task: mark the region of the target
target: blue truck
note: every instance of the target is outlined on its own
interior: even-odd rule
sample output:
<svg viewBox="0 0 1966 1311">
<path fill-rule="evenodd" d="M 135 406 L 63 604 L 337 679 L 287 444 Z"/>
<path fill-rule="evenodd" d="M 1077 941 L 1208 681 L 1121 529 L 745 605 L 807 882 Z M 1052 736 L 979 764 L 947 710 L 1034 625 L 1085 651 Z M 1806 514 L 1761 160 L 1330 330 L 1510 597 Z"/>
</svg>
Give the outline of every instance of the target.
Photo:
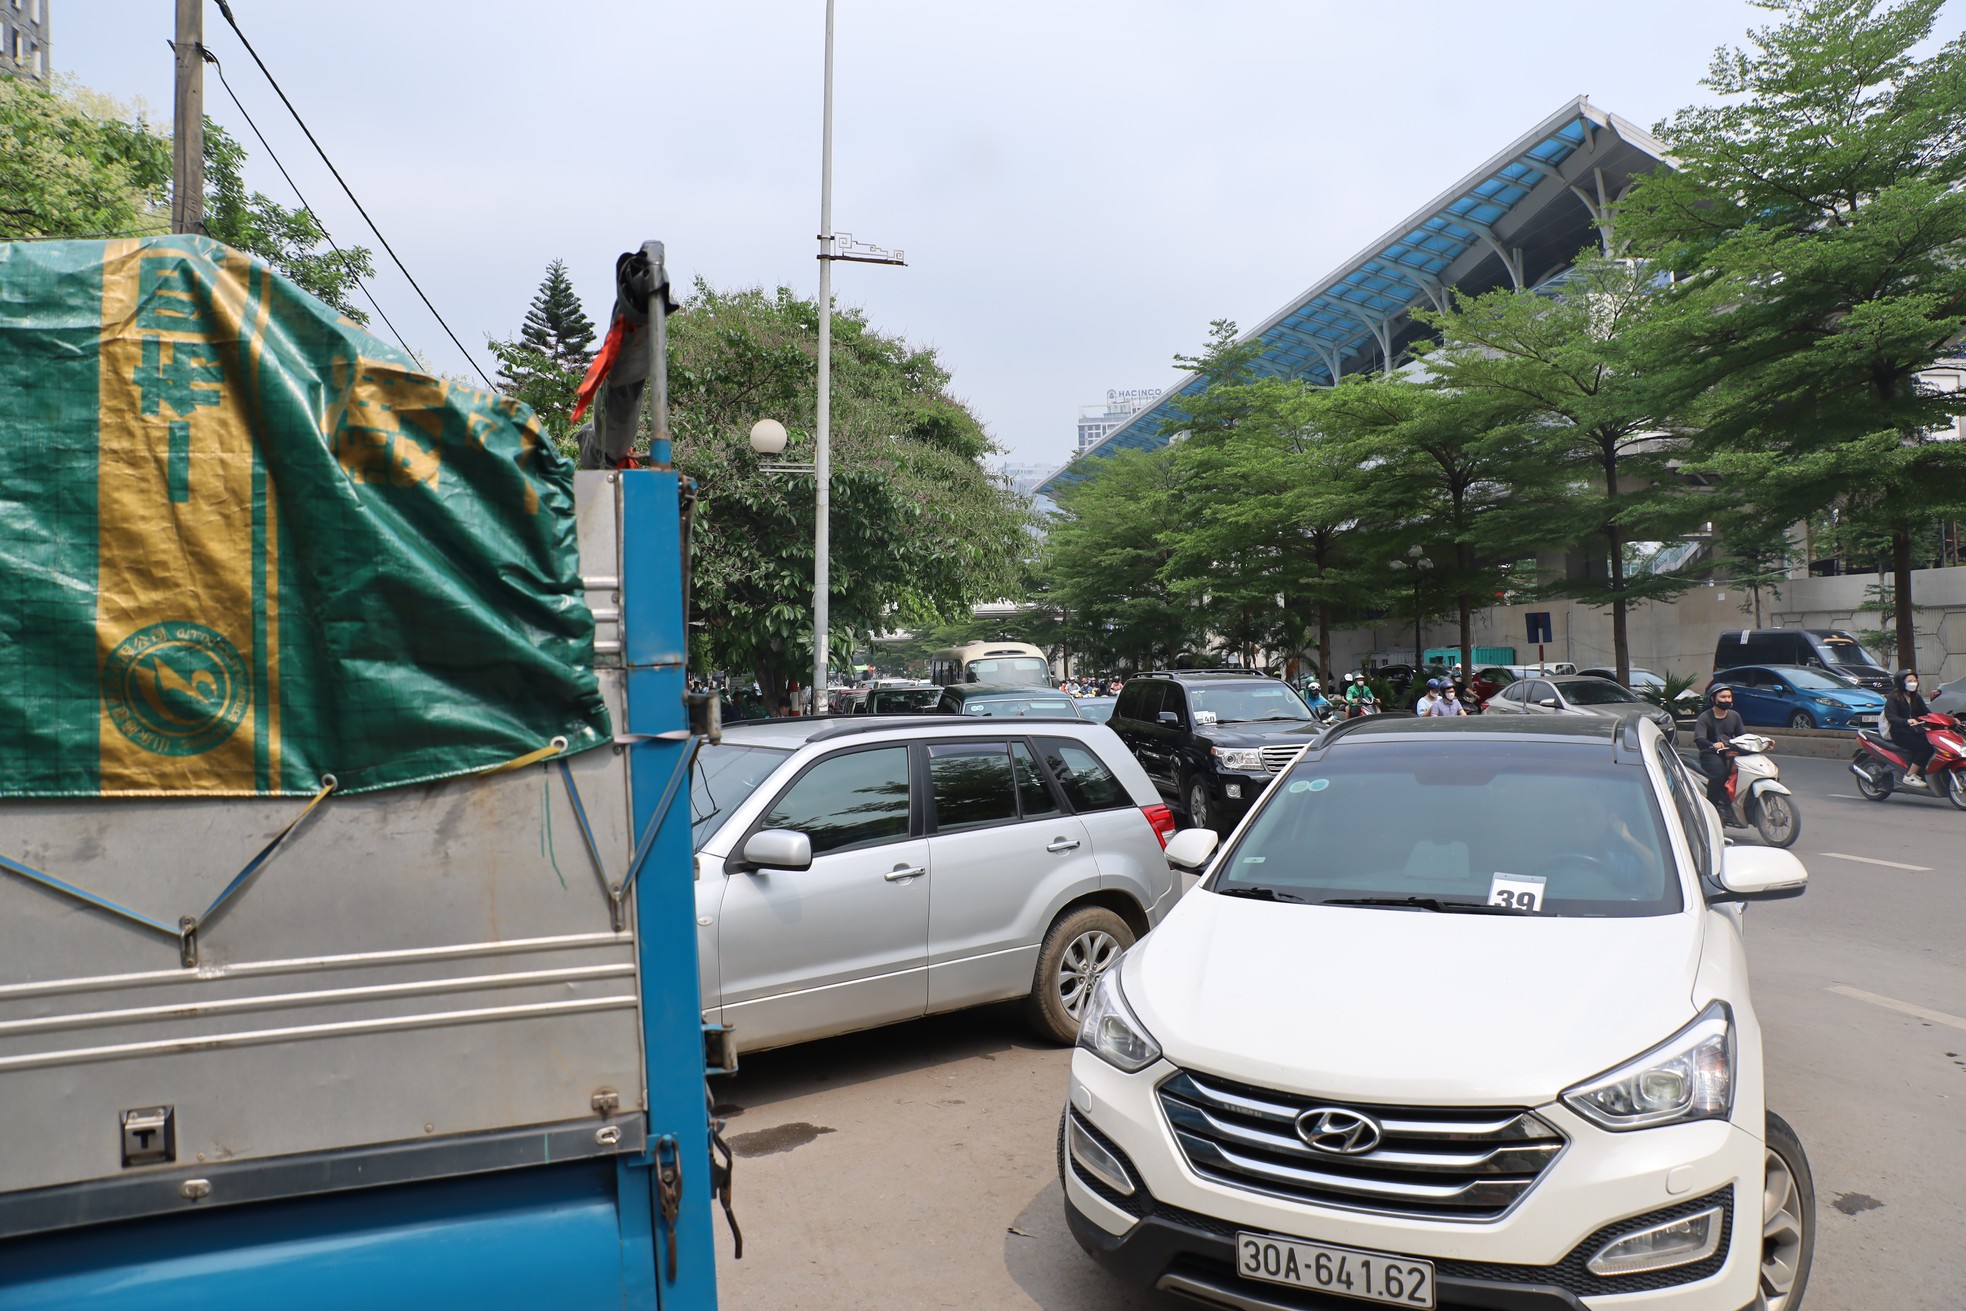
<svg viewBox="0 0 1966 1311">
<path fill-rule="evenodd" d="M 195 237 L 137 242 L 0 244 L 0 444 L 18 481 L 39 423 L 129 428 L 117 441 L 154 442 L 159 514 L 138 555 L 158 604 L 204 605 L 205 618 L 129 627 L 131 558 L 112 558 L 112 502 L 153 474 L 152 462 L 105 455 L 82 537 L 101 544 L 95 583 L 27 557 L 60 544 L 21 495 L 0 497 L 11 545 L 0 549 L 0 664 L 17 685 L 58 689 L 65 663 L 26 655 L 72 604 L 90 625 L 69 682 L 94 689 L 79 742 L 44 731 L 60 700 L 0 703 L 0 975 L 0 1309 L 136 1311 L 410 1307 L 703 1311 L 716 1305 L 714 1214 L 730 1157 L 717 1158 L 705 1076 L 735 1063 L 726 1034 L 703 1027 L 697 979 L 687 772 L 716 716 L 687 697 L 685 580 L 692 487 L 669 463 L 656 353 L 655 442 L 647 466 L 572 472 L 521 407 L 431 379 L 356 328 L 282 297 L 265 267 Z M 556 581 L 515 556 L 481 570 L 432 529 L 396 533 L 401 558 L 347 589 L 320 563 L 284 574 L 280 613 L 257 582 L 235 616 L 197 534 L 237 531 L 260 559 L 411 515 L 465 506 L 491 552 L 514 525 L 565 546 L 578 571 Z M 361 755 L 339 723 L 400 685 L 363 636 L 417 611 L 420 672 L 435 690 L 404 702 L 431 709 L 416 741 L 467 743 L 484 758 L 367 788 L 359 766 L 294 791 L 274 754 Z M 475 612 L 449 612 L 411 584 L 481 572 L 484 595 L 549 617 L 516 625 L 517 647 L 551 645 L 540 624 L 564 624 L 582 655 L 564 673 L 599 700 L 581 711 L 600 731 L 504 744 L 486 727 L 546 675 L 482 656 Z M 250 641 L 277 622 L 355 654 L 282 699 L 262 696 L 274 660 L 315 660 L 319 653 Z M 245 785 L 143 787 L 236 749 Z M 320 460 L 328 480 L 303 500 L 272 442 Z M 634 350 L 662 339 L 661 249 L 647 244 L 658 290 Z M 77 751 L 92 788 L 29 784 Z M 33 290 L 82 286 L 81 311 L 38 314 Z M 233 459 L 218 426 L 240 405 L 255 448 Z M 160 404 L 111 402 L 115 386 L 176 384 Z M 55 487 L 51 522 L 79 523 L 76 496 Z M 310 747 L 294 728 L 310 705 L 327 734 Z M 63 402 L 51 373 L 90 359 Z M 27 594 L 46 575 L 47 607 Z"/>
</svg>

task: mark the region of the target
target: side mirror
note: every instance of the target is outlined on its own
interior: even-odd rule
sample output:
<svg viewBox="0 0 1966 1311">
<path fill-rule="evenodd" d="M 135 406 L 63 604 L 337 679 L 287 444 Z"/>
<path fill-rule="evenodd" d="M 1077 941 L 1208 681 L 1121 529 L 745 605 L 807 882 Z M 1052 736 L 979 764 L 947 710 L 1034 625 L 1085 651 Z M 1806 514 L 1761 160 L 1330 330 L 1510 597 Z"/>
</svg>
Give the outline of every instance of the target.
<svg viewBox="0 0 1966 1311">
<path fill-rule="evenodd" d="M 1180 721 L 1179 716 L 1176 712 L 1163 710 L 1157 713 L 1156 722 L 1161 725 L 1173 727 L 1178 727 Z"/>
<path fill-rule="evenodd" d="M 1558 703 L 1554 697 L 1540 699 L 1537 704 L 1546 708 L 1555 708 Z"/>
<path fill-rule="evenodd" d="M 1786 685 L 1779 683 L 1774 683 L 1769 685 L 1769 689 L 1772 693 L 1781 694 L 1786 694 L 1789 690 Z"/>
<path fill-rule="evenodd" d="M 1197 872 L 1207 863 L 1217 848 L 1219 836 L 1211 830 L 1202 828 L 1189 828 L 1176 833 L 1166 844 L 1165 856 L 1170 866 Z"/>
<path fill-rule="evenodd" d="M 806 833 L 787 829 L 768 829 L 754 833 L 746 842 L 741 854 L 746 865 L 755 869 L 805 870 L 810 867 L 813 859 L 810 838 Z"/>
<path fill-rule="evenodd" d="M 1806 869 L 1796 857 L 1786 850 L 1755 846 L 1729 846 L 1722 851 L 1719 880 L 1725 892 L 1709 900 L 1721 901 L 1775 900 L 1798 896 L 1805 891 L 1808 877 Z"/>
</svg>

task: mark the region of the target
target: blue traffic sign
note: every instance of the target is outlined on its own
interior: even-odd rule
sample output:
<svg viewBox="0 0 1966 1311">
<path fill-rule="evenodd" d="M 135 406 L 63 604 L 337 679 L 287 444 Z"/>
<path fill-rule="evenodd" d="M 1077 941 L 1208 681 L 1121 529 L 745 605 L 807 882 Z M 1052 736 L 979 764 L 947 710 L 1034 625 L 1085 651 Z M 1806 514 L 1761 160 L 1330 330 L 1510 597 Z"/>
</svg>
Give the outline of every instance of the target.
<svg viewBox="0 0 1966 1311">
<path fill-rule="evenodd" d="M 1529 612 L 1525 615 L 1527 631 L 1526 640 L 1531 643 L 1548 643 L 1553 641 L 1552 630 L 1552 612 Z"/>
</svg>

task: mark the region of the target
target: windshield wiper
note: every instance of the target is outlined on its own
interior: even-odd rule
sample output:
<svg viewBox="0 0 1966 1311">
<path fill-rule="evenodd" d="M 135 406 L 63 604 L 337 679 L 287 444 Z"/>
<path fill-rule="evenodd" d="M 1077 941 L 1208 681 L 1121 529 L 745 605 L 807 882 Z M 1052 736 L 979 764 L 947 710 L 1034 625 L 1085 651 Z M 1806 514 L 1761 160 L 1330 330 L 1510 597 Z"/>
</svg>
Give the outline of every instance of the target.
<svg viewBox="0 0 1966 1311">
<path fill-rule="evenodd" d="M 1214 889 L 1219 895 L 1272 901 L 1303 902 L 1305 898 L 1296 894 L 1265 886 L 1246 885 L 1244 886 L 1232 886 Z"/>
<path fill-rule="evenodd" d="M 1440 913 L 1495 914 L 1500 915 L 1532 915 L 1536 912 L 1520 908 L 1486 903 L 1443 900 L 1431 897 L 1361 897 L 1351 898 L 1326 899 L 1317 904 L 1330 906 L 1379 907 L 1406 907 Z"/>
</svg>

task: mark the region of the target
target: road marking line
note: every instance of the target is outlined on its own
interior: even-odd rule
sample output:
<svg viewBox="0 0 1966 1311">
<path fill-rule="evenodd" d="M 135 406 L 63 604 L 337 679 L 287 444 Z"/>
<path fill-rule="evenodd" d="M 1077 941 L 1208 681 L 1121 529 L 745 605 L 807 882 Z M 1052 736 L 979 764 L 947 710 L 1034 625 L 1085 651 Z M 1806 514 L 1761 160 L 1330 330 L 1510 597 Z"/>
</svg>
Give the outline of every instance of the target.
<svg viewBox="0 0 1966 1311">
<path fill-rule="evenodd" d="M 1918 1018 L 1960 1029 L 1966 1030 L 1966 1018 L 1927 1008 L 1845 985 L 1832 985 L 1827 990 L 1834 993 Z"/>
<path fill-rule="evenodd" d="M 1858 795 L 1852 794 L 1824 794 L 1828 797 L 1834 799 L 1866 799 Z"/>
<path fill-rule="evenodd" d="M 1828 857 L 1879 866 L 1914 872 L 1933 872 L 1932 867 L 1927 867 L 1856 855 L 1824 851 L 1816 854 Z"/>
</svg>

